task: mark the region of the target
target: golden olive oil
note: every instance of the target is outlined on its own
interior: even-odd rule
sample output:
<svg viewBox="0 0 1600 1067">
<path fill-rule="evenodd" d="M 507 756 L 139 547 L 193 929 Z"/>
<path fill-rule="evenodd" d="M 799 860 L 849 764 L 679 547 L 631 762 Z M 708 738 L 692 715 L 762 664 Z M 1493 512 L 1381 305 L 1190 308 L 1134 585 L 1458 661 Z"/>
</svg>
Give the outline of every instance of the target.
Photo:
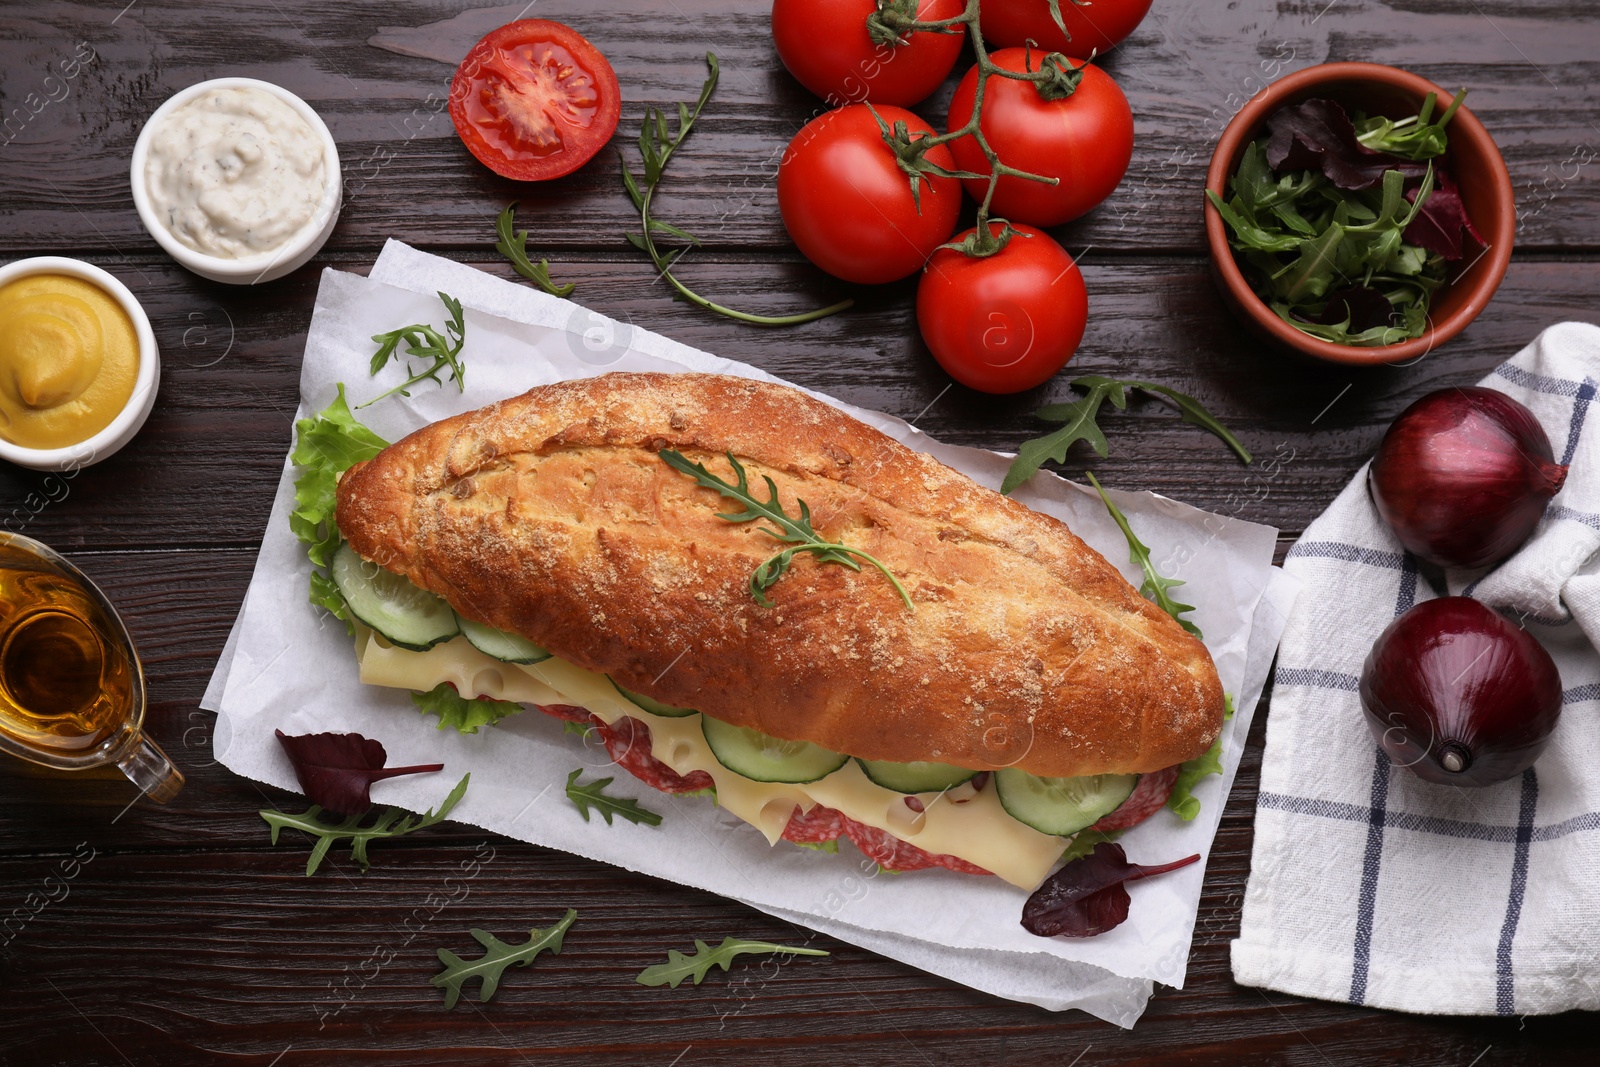
<svg viewBox="0 0 1600 1067">
<path fill-rule="evenodd" d="M 64 754 L 96 747 L 136 714 L 136 667 L 120 636 L 120 628 L 83 587 L 68 577 L 14 558 L 0 560 L 0 730 L 22 745 L 48 753 Z"/>
</svg>

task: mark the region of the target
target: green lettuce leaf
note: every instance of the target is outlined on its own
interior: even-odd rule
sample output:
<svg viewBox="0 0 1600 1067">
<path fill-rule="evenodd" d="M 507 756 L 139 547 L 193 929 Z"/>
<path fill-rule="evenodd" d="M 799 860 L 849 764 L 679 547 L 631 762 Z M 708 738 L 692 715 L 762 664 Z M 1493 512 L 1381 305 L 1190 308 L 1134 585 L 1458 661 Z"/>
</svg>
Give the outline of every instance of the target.
<svg viewBox="0 0 1600 1067">
<path fill-rule="evenodd" d="M 344 598 L 325 571 L 343 540 L 335 524 L 336 490 L 339 476 L 356 463 L 375 457 L 388 443 L 355 419 L 346 402 L 343 383 L 339 383 L 335 400 L 318 415 L 296 421 L 296 444 L 290 460 L 301 470 L 295 482 L 295 507 L 289 515 L 290 527 L 296 538 L 306 545 L 313 569 L 310 581 L 310 603 L 326 609 L 346 623 L 347 630 L 354 632 Z"/>
<path fill-rule="evenodd" d="M 1107 832 L 1086 829 L 1073 836 L 1061 859 L 1068 862 L 1088 856 L 1098 844 L 1114 842 L 1126 831 L 1116 830 Z"/>
<path fill-rule="evenodd" d="M 1181 820 L 1192 821 L 1201 809 L 1200 801 L 1191 793 L 1195 786 L 1206 776 L 1222 773 L 1221 752 L 1221 735 L 1205 753 L 1182 764 L 1167 805 Z"/>
<path fill-rule="evenodd" d="M 438 715 L 437 729 L 453 728 L 464 734 L 476 734 L 480 727 L 494 725 L 504 718 L 522 711 L 522 705 L 506 701 L 487 699 L 463 698 L 451 683 L 443 682 L 427 693 L 413 692 L 412 700 L 424 715 Z"/>
</svg>

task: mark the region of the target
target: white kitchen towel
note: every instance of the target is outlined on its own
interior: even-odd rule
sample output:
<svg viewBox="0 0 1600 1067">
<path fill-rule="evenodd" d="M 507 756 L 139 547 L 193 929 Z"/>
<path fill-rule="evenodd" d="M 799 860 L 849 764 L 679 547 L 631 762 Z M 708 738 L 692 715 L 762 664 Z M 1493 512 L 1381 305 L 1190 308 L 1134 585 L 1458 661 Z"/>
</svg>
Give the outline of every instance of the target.
<svg viewBox="0 0 1600 1067">
<path fill-rule="evenodd" d="M 1231 965 L 1237 982 L 1312 997 L 1424 1013 L 1525 1015 L 1600 1008 L 1600 681 L 1600 430 L 1591 411 L 1600 379 L 1600 327 L 1569 322 L 1551 328 L 1481 382 L 1524 403 L 1538 416 L 1569 476 L 1532 537 L 1516 555 L 1487 574 L 1450 573 L 1438 591 L 1375 512 L 1362 470 L 1289 552 L 1285 569 L 1305 583 L 1280 648 L 1263 761 L 1252 867 Z M 1534 766 L 1515 779 L 1480 789 L 1433 785 L 1390 763 L 1367 730 L 1357 691 L 1362 664 L 1374 640 L 1398 613 L 1447 592 L 1474 596 L 1523 624 L 1553 655 L 1562 677 L 1564 709 L 1552 742 Z"/>
</svg>

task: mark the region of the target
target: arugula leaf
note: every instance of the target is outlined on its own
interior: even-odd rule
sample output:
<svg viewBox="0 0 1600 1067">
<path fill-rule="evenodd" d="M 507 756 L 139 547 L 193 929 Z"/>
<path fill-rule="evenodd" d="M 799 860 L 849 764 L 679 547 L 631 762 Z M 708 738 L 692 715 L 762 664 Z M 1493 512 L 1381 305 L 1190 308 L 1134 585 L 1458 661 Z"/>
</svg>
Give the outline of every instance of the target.
<svg viewBox="0 0 1600 1067">
<path fill-rule="evenodd" d="M 550 276 L 548 260 L 542 259 L 535 264 L 526 253 L 528 230 L 513 231 L 517 202 L 511 202 L 497 218 L 496 229 L 498 237 L 494 248 L 509 260 L 514 270 L 535 283 L 540 289 L 554 296 L 565 298 L 574 290 L 574 284 L 557 285 Z"/>
<path fill-rule="evenodd" d="M 439 719 L 436 729 L 454 728 L 461 734 L 476 734 L 480 727 L 494 725 L 504 718 L 524 710 L 522 704 L 494 699 L 463 698 L 451 682 L 443 682 L 427 693 L 413 692 L 411 698 L 424 715 L 437 715 Z"/>
<path fill-rule="evenodd" d="M 1089 855 L 1098 844 L 1115 842 L 1126 832 L 1125 830 L 1101 831 L 1086 829 L 1074 835 L 1061 857 L 1064 861 L 1069 862 Z"/>
<path fill-rule="evenodd" d="M 1418 115 L 1399 120 L 1392 120 L 1380 115 L 1357 119 L 1353 124 L 1357 140 L 1367 148 L 1416 161 L 1431 159 L 1443 154 L 1448 143 L 1445 127 L 1463 103 L 1468 90 L 1461 88 L 1435 123 L 1430 119 L 1437 104 L 1437 93 L 1428 94 Z"/>
<path fill-rule="evenodd" d="M 1070 385 L 1088 391 L 1082 399 L 1047 405 L 1036 412 L 1036 418 L 1066 423 L 1061 429 L 1022 444 L 1002 483 L 1001 494 L 1008 494 L 1031 478 L 1048 459 L 1063 464 L 1071 446 L 1081 440 L 1087 442 L 1102 459 L 1108 454 L 1108 442 L 1097 421 L 1102 405 L 1108 400 L 1120 411 L 1127 407 L 1126 389 L 1134 389 L 1164 397 L 1179 409 L 1182 421 L 1198 426 L 1219 437 L 1247 464 L 1252 462 L 1251 453 L 1223 424 L 1195 399 L 1173 388 L 1156 383 L 1132 380 L 1118 380 L 1096 375 L 1086 375 L 1073 380 Z"/>
<path fill-rule="evenodd" d="M 577 807 L 585 822 L 589 821 L 591 807 L 598 811 L 608 825 L 613 825 L 613 816 L 620 816 L 635 824 L 660 825 L 662 816 L 641 806 L 638 802 L 630 798 L 621 798 L 605 794 L 604 789 L 615 780 L 610 776 L 582 785 L 575 784 L 582 773 L 582 768 L 572 771 L 567 780 L 566 795 Z"/>
<path fill-rule="evenodd" d="M 526 967 L 543 951 L 559 954 L 563 946 L 564 935 L 577 918 L 577 912 L 569 907 L 562 920 L 550 928 L 530 930 L 528 942 L 517 945 L 508 944 L 482 929 L 473 928 L 468 932 L 485 949 L 484 956 L 468 961 L 443 948 L 437 950 L 437 956 L 446 968 L 432 979 L 432 984 L 445 990 L 445 1010 L 454 1009 L 462 994 L 464 983 L 473 978 L 481 978 L 479 1003 L 488 1003 L 495 994 L 504 971 L 511 966 Z"/>
<path fill-rule="evenodd" d="M 462 305 L 457 299 L 441 291 L 437 294 L 450 314 L 446 327 L 450 335 L 448 340 L 429 324 L 413 324 L 371 338 L 380 345 L 371 360 L 370 373 L 374 377 L 392 360 L 404 362 L 397 354 L 399 343 L 406 342 L 406 356 L 432 359 L 432 363 L 420 369 L 407 365 L 410 376 L 405 382 L 359 405 L 359 410 L 397 393 L 409 398 L 411 387 L 423 381 L 432 381 L 443 387 L 447 382 L 439 375 L 448 368 L 450 381 L 458 386 L 458 391 L 464 391 L 464 365 L 459 356 L 466 337 Z"/>
<path fill-rule="evenodd" d="M 563 734 L 574 734 L 586 740 L 596 729 L 591 722 L 576 722 L 568 720 L 563 722 Z"/>
<path fill-rule="evenodd" d="M 346 623 L 347 630 L 354 633 L 344 598 L 325 571 L 343 540 L 334 521 L 338 477 L 356 463 L 371 459 L 389 444 L 355 419 L 348 406 L 343 383 L 338 383 L 335 400 L 317 416 L 296 420 L 296 444 L 290 460 L 301 469 L 295 483 L 296 504 L 289 517 L 290 528 L 298 540 L 307 545 L 313 568 L 310 580 L 310 603 L 324 608 Z"/>
<path fill-rule="evenodd" d="M 444 819 L 464 795 L 470 780 L 470 773 L 463 777 L 438 808 L 417 816 L 395 807 L 387 807 L 372 824 L 363 826 L 364 814 L 351 815 L 333 825 L 320 819 L 324 809 L 314 804 L 304 813 L 292 814 L 263 809 L 257 813 L 271 826 L 271 843 L 277 845 L 280 831 L 286 827 L 301 831 L 318 840 L 307 862 L 305 873 L 307 877 L 315 873 L 334 844 L 343 839 L 350 839 L 352 857 L 364 873 L 370 866 L 366 847 L 370 841 L 392 838 L 434 825 Z"/>
<path fill-rule="evenodd" d="M 668 466 L 692 478 L 699 484 L 744 505 L 742 512 L 718 513 L 717 517 L 733 523 L 770 521 L 772 527 L 762 526 L 757 528 L 776 540 L 793 545 L 757 566 L 748 583 L 752 596 L 761 607 L 770 608 L 775 604 L 766 594 L 787 571 L 795 555 L 801 551 L 811 552 L 820 563 L 837 563 L 859 572 L 860 566 L 852 556 L 869 563 L 885 575 L 911 611 L 916 610 L 907 590 L 887 566 L 866 552 L 840 543 L 827 541 L 812 527 L 808 504 L 798 499 L 799 518 L 789 516 L 781 504 L 777 487 L 770 476 L 763 476 L 770 497 L 764 502 L 750 490 L 747 472 L 731 451 L 726 454 L 738 481 L 731 483 L 709 472 L 704 464 L 692 463 L 676 450 L 664 449 L 657 453 Z"/>
<path fill-rule="evenodd" d="M 796 956 L 829 956 L 827 951 L 762 942 L 741 940 L 728 937 L 714 947 L 696 938 L 694 954 L 687 955 L 675 949 L 668 951 L 668 962 L 651 966 L 641 971 L 636 980 L 639 984 L 651 987 L 668 986 L 675 989 L 686 979 L 692 979 L 694 985 L 699 985 L 713 966 L 719 966 L 727 972 L 736 956 L 744 954 L 780 954 Z"/>
<path fill-rule="evenodd" d="M 624 235 L 631 244 L 649 256 L 660 277 L 672 287 L 675 298 L 751 325 L 772 326 L 799 324 L 829 316 L 853 306 L 853 298 L 814 311 L 788 316 L 765 316 L 743 312 L 718 304 L 690 290 L 672 272 L 672 268 L 687 248 L 663 249 L 656 244 L 657 235 L 698 246 L 699 240 L 682 229 L 652 216 L 653 199 L 671 157 L 687 138 L 718 85 L 719 65 L 714 53 L 706 53 L 708 74 L 694 107 L 681 103 L 677 107 L 677 127 L 674 133 L 665 114 L 660 108 L 648 107 L 638 141 L 644 172 L 643 185 L 636 179 L 625 157 L 621 161 L 623 187 L 640 215 L 641 232 Z"/>
<path fill-rule="evenodd" d="M 1125 517 L 1112 501 L 1093 474 L 1086 471 L 1086 476 L 1100 496 L 1106 508 L 1123 533 L 1128 544 L 1132 561 L 1140 565 L 1145 577 L 1139 591 L 1165 611 L 1187 631 L 1197 637 L 1203 637 L 1199 628 L 1192 622 L 1182 618 L 1183 614 L 1194 610 L 1194 606 L 1175 601 L 1167 590 L 1186 583 L 1181 579 L 1162 577 L 1155 567 L 1148 547 L 1138 540 Z"/>
<path fill-rule="evenodd" d="M 1182 764 L 1167 805 L 1179 818 L 1188 821 L 1192 821 L 1201 809 L 1200 801 L 1192 795 L 1193 788 L 1206 776 L 1222 773 L 1221 754 L 1221 735 L 1206 752 Z"/>
</svg>

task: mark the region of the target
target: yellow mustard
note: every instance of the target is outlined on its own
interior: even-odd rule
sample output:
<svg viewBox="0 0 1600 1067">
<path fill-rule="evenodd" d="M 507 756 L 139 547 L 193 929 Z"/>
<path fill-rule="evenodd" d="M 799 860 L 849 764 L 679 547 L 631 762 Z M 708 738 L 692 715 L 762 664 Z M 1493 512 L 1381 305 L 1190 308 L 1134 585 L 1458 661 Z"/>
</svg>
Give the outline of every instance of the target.
<svg viewBox="0 0 1600 1067">
<path fill-rule="evenodd" d="M 20 278 L 0 287 L 0 437 L 25 448 L 48 449 L 81 443 L 110 424 L 131 398 L 139 366 L 139 344 L 133 322 L 119 303 L 99 286 L 79 278 L 57 274 L 38 274 Z"/>
</svg>

